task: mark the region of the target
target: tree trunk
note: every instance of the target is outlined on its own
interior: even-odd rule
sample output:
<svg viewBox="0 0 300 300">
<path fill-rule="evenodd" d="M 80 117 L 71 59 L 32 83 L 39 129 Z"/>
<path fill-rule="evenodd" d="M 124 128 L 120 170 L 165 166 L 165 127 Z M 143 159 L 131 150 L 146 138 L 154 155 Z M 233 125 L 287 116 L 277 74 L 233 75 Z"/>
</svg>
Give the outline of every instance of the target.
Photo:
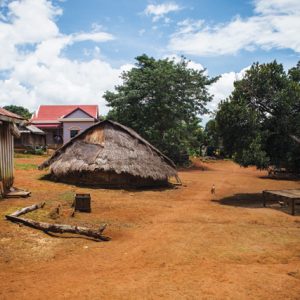
<svg viewBox="0 0 300 300">
<path fill-rule="evenodd" d="M 12 222 L 21 223 L 27 226 L 47 232 L 60 233 L 72 233 L 86 236 L 103 241 L 109 241 L 110 238 L 102 235 L 102 233 L 105 229 L 107 225 L 103 225 L 97 230 L 90 229 L 85 227 L 76 226 L 60 224 L 54 224 L 43 222 L 34 221 L 29 219 L 21 218 L 19 216 L 43 207 L 46 203 L 39 203 L 41 204 L 36 204 L 19 210 L 9 215 L 4 216 Z"/>
</svg>

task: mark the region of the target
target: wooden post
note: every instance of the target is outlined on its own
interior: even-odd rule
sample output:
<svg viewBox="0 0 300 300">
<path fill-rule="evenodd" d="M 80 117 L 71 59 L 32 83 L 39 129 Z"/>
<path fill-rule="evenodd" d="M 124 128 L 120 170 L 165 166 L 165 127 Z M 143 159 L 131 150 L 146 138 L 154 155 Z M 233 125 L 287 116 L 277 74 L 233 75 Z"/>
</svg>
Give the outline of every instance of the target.
<svg viewBox="0 0 300 300">
<path fill-rule="evenodd" d="M 291 211 L 291 215 L 295 215 L 295 199 L 290 199 L 289 203 L 291 207 L 290 206 Z"/>
<path fill-rule="evenodd" d="M 266 194 L 264 190 L 263 193 L 263 207 L 266 207 Z"/>
<path fill-rule="evenodd" d="M 2 181 L 0 179 L 0 196 L 4 198 L 5 194 L 4 196 L 5 193 L 4 190 L 4 186 Z"/>
</svg>

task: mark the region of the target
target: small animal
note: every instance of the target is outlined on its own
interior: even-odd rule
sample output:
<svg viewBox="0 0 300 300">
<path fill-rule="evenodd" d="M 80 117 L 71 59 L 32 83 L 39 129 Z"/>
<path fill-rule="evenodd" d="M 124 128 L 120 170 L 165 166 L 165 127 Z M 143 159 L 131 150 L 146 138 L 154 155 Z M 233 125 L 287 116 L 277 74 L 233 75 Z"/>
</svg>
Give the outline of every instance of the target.
<svg viewBox="0 0 300 300">
<path fill-rule="evenodd" d="M 214 195 L 216 191 L 215 186 L 213 183 L 211 190 L 211 194 Z"/>
<path fill-rule="evenodd" d="M 58 205 L 58 206 L 50 211 L 49 216 L 51 219 L 55 219 L 59 218 L 60 210 L 60 205 Z"/>
<path fill-rule="evenodd" d="M 69 216 L 74 217 L 75 215 L 75 208 L 71 213 L 71 215 Z"/>
</svg>

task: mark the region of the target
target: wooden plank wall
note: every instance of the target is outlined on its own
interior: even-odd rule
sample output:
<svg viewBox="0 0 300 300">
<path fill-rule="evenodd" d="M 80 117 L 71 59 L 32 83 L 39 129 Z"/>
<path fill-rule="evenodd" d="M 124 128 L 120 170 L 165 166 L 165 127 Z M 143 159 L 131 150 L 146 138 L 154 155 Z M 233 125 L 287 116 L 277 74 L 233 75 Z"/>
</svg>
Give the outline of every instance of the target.
<svg viewBox="0 0 300 300">
<path fill-rule="evenodd" d="M 0 179 L 1 183 L 0 185 L 0 189 L 2 189 L 1 194 L 8 191 L 13 184 L 14 157 L 14 150 L 13 137 L 10 131 L 10 124 L 7 122 L 2 122 L 2 124 L 0 124 Z"/>
</svg>

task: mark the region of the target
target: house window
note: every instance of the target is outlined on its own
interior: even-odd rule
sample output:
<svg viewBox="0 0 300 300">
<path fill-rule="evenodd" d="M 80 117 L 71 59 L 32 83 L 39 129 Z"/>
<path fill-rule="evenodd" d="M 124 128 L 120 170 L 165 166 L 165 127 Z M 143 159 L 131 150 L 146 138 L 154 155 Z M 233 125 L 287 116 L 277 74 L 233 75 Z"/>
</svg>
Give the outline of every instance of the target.
<svg viewBox="0 0 300 300">
<path fill-rule="evenodd" d="M 72 138 L 76 136 L 79 132 L 79 130 L 77 129 L 71 129 L 70 132 L 70 138 Z"/>
</svg>

